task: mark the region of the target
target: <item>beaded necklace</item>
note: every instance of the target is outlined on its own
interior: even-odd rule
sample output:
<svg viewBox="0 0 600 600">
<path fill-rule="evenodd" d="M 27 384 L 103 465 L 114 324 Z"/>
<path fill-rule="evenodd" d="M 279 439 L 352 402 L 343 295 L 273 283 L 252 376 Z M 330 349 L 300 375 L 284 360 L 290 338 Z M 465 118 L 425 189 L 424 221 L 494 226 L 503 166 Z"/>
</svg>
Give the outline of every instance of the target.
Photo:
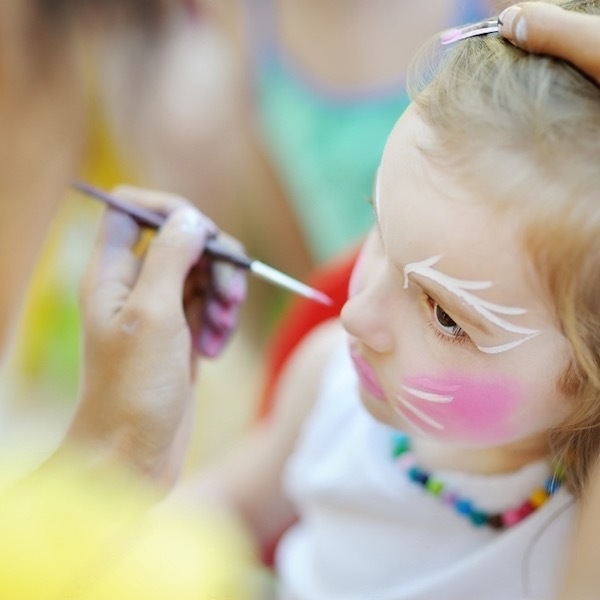
<svg viewBox="0 0 600 600">
<path fill-rule="evenodd" d="M 410 449 L 410 440 L 406 434 L 398 432 L 393 435 L 392 456 L 405 468 L 408 479 L 414 483 L 421 486 L 429 494 L 440 499 L 444 504 L 453 509 L 460 515 L 470 520 L 473 525 L 478 526 L 486 525 L 494 529 L 501 530 L 517 524 L 545 503 L 560 487 L 564 478 L 564 474 L 561 469 L 555 469 L 554 473 L 549 476 L 543 487 L 537 487 L 522 504 L 499 513 L 488 513 L 477 508 L 468 498 L 462 497 L 453 491 L 446 488 L 445 484 L 426 471 L 416 465 L 412 456 L 408 453 Z"/>
</svg>

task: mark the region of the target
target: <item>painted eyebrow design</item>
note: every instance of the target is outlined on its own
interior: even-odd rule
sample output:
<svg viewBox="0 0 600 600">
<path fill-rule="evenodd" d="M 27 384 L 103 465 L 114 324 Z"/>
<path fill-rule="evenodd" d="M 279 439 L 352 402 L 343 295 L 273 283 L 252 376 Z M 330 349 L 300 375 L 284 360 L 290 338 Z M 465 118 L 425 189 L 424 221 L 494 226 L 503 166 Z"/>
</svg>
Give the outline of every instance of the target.
<svg viewBox="0 0 600 600">
<path fill-rule="evenodd" d="M 492 303 L 476 296 L 472 291 L 488 289 L 492 286 L 492 282 L 488 281 L 463 280 L 448 276 L 433 268 L 443 255 L 437 255 L 427 259 L 407 264 L 404 268 L 404 288 L 408 286 L 409 279 L 408 274 L 414 273 L 432 281 L 446 289 L 470 307 L 481 316 L 493 324 L 509 332 L 524 336 L 523 338 L 502 345 L 486 347 L 481 345 L 476 347 L 481 351 L 487 353 L 500 353 L 515 347 L 539 334 L 539 330 L 532 329 L 516 325 L 498 315 L 515 316 L 525 314 L 526 309 Z"/>
<path fill-rule="evenodd" d="M 487 335 L 493 335 L 489 322 L 478 314 L 463 305 L 456 296 L 435 282 L 431 285 L 430 280 L 425 279 L 422 275 L 415 273 L 411 273 L 406 276 L 420 287 L 424 293 L 451 315 L 455 315 L 460 321 L 480 330 Z M 406 287 L 406 280 L 404 287 Z"/>
</svg>

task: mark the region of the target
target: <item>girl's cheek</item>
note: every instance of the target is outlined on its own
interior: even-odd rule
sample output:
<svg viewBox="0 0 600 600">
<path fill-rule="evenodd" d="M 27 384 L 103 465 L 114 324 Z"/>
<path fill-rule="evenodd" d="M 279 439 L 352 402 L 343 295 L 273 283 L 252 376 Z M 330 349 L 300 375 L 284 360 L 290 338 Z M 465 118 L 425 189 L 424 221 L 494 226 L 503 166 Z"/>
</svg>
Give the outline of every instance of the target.
<svg viewBox="0 0 600 600">
<path fill-rule="evenodd" d="M 414 377 L 405 379 L 394 398 L 394 409 L 416 429 L 433 436 L 451 441 L 473 444 L 491 444 L 505 442 L 515 437 L 518 432 L 517 410 L 521 404 L 521 396 L 520 387 L 517 381 L 504 378 L 477 379 L 460 374 L 453 374 L 440 377 Z"/>
</svg>

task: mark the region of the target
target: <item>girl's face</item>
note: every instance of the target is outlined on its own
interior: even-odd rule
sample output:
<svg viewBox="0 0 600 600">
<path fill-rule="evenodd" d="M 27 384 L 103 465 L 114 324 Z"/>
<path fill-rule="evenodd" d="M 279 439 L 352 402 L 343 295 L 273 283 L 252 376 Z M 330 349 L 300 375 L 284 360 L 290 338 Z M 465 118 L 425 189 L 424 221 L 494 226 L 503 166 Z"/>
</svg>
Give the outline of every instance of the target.
<svg viewBox="0 0 600 600">
<path fill-rule="evenodd" d="M 390 425 L 418 436 L 465 447 L 494 447 L 525 443 L 545 445 L 545 432 L 565 418 L 569 405 L 556 383 L 570 361 L 567 340 L 561 335 L 519 243 L 519 222 L 513 211 L 495 211 L 441 165 L 431 161 L 418 148 L 414 141 L 432 143 L 432 133 L 410 106 L 392 133 L 383 156 L 373 200 L 377 223 L 366 242 L 353 273 L 349 299 L 342 312 L 342 322 L 349 335 L 351 353 L 359 376 L 361 396 L 370 413 Z"/>
</svg>

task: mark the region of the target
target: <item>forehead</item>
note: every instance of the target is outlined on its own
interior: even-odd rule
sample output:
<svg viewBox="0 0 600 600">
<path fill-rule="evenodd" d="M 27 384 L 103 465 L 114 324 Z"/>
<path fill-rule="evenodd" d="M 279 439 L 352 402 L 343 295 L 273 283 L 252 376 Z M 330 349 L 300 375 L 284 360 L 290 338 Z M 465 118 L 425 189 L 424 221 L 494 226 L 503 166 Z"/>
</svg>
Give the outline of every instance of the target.
<svg viewBox="0 0 600 600">
<path fill-rule="evenodd" d="M 386 144 L 379 173 L 377 207 L 378 219 L 385 246 L 392 261 L 400 268 L 407 263 L 423 260 L 431 256 L 442 255 L 438 268 L 447 274 L 457 278 L 492 281 L 495 288 L 507 288 L 513 296 L 527 296 L 534 292 L 530 283 L 532 279 L 526 255 L 522 248 L 519 214 L 513 202 L 501 209 L 487 197 L 485 187 L 474 188 L 464 175 L 465 169 L 457 170 L 442 160 L 435 160 L 423 152 L 423 148 L 436 152 L 435 138 L 432 132 L 419 117 L 415 108 L 411 106 L 397 123 Z"/>
</svg>

